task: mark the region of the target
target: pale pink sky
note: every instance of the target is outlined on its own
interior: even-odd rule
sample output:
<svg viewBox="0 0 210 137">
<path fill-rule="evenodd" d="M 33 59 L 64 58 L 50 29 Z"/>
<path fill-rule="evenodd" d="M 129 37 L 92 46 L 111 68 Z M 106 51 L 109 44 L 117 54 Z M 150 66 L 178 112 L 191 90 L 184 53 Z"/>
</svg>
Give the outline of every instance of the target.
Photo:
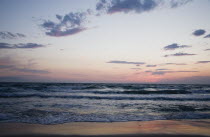
<svg viewBox="0 0 210 137">
<path fill-rule="evenodd" d="M 142 0 L 122 0 L 118 3 L 111 0 L 102 1 L 90 0 L 85 1 L 83 0 L 30 0 L 1 0 L 0 3 L 0 73 L 0 81 L 11 81 L 18 82 L 22 81 L 49 82 L 119 82 L 150 83 L 191 83 L 210 84 L 210 14 L 209 16 L 210 2 L 207 0 L 197 0 L 191 1 L 187 0 L 179 1 L 165 0 L 161 1 L 155 0 L 146 1 Z"/>
</svg>

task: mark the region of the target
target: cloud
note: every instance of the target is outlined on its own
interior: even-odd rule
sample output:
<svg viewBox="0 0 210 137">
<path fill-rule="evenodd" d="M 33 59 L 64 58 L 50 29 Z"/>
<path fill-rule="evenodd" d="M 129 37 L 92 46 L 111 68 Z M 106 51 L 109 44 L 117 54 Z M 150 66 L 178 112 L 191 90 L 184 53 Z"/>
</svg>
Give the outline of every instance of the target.
<svg viewBox="0 0 210 137">
<path fill-rule="evenodd" d="M 151 73 L 153 74 L 151 75 L 165 75 L 163 74 L 168 73 L 170 72 L 162 71 L 156 71 Z"/>
<path fill-rule="evenodd" d="M 31 73 L 35 73 L 44 74 L 51 73 L 49 71 L 45 70 L 34 69 L 24 68 L 20 68 L 14 65 L 0 65 L 0 69 L 5 69 L 9 70 L 7 69 L 14 71 L 22 72 Z"/>
<path fill-rule="evenodd" d="M 175 79 L 164 79 L 160 80 L 160 83 L 171 84 L 210 84 L 210 76 L 193 76 L 191 77 L 187 77 Z"/>
<path fill-rule="evenodd" d="M 183 53 L 179 52 L 181 53 L 169 54 L 171 55 L 166 55 L 163 57 L 176 56 L 189 56 L 198 55 L 196 54 Z"/>
<path fill-rule="evenodd" d="M 107 62 L 108 63 L 122 64 L 132 64 L 137 65 L 146 64 L 143 62 L 136 62 L 122 61 L 115 60 Z"/>
<path fill-rule="evenodd" d="M 162 65 L 188 65 L 185 63 L 165 63 L 163 64 L 159 64 Z"/>
<path fill-rule="evenodd" d="M 164 69 L 157 69 L 155 70 L 160 71 L 165 70 L 163 71 L 168 70 L 169 70 L 171 69 L 166 69 L 162 68 Z"/>
<path fill-rule="evenodd" d="M 206 63 L 210 63 L 210 61 L 199 61 L 195 64 L 201 64 L 202 62 L 202 64 Z"/>
<path fill-rule="evenodd" d="M 25 81 L 29 81 L 24 79 L 26 78 L 22 76 L 21 76 L 0 76 L 0 82 L 16 82 Z"/>
<path fill-rule="evenodd" d="M 99 11 L 105 9 L 107 6 L 107 1 L 105 0 L 99 0 L 99 1 L 96 5 L 96 10 Z"/>
<path fill-rule="evenodd" d="M 148 72 L 152 74 L 153 75 L 163 75 L 167 73 L 182 73 L 195 72 L 200 72 L 198 71 L 166 71 L 162 70 L 164 71 L 146 71 L 144 72 Z"/>
<path fill-rule="evenodd" d="M 97 16 L 101 14 L 102 11 L 106 14 L 111 14 L 121 12 L 125 13 L 132 12 L 138 13 L 147 12 L 155 9 L 167 3 L 171 9 L 172 8 L 178 7 L 185 4 L 189 2 L 191 0 L 181 0 L 183 1 L 177 0 L 169 0 L 165 1 L 155 0 L 99 0 L 96 4 L 96 10 L 94 14 L 93 11 L 89 9 L 83 12 L 71 12 L 63 16 L 61 15 L 55 15 L 55 17 L 57 21 L 47 20 L 43 20 L 43 22 L 39 25 L 45 30 L 45 34 L 49 36 L 56 37 L 70 36 L 71 35 L 77 34 L 88 29 L 88 28 L 84 26 L 87 22 L 87 19 L 88 15 L 92 15 Z"/>
<path fill-rule="evenodd" d="M 73 29 L 69 29 L 65 31 L 54 30 L 49 32 L 46 32 L 46 35 L 57 37 L 67 36 L 76 34 L 85 30 L 87 29 L 85 28 L 71 28 Z"/>
<path fill-rule="evenodd" d="M 10 76 L 6 75 L 8 76 L 0 76 L 0 82 L 41 82 L 39 81 L 44 82 L 54 82 L 57 80 L 53 80 L 52 78 L 47 78 L 46 76 L 32 75 L 18 75 Z"/>
<path fill-rule="evenodd" d="M 13 58 L 10 56 L 1 56 L 0 59 L 0 65 L 7 65 L 8 66 L 10 64 L 15 64 L 15 61 L 11 59 Z"/>
<path fill-rule="evenodd" d="M 155 67 L 159 66 L 172 65 L 188 65 L 185 63 L 164 63 L 164 64 L 150 65 L 146 65 L 146 67 Z M 169 70 L 167 69 L 156 69 L 159 70 Z"/>
<path fill-rule="evenodd" d="M 177 72 L 200 72 L 198 71 L 174 71 Z"/>
<path fill-rule="evenodd" d="M 158 2 L 153 0 L 140 0 L 142 1 L 138 0 L 124 0 L 116 1 L 118 0 L 113 0 L 111 3 L 111 5 L 108 10 L 107 12 L 110 14 L 112 14 L 118 12 L 122 12 L 127 13 L 133 11 L 137 13 L 141 13 L 147 11 L 153 10 L 154 9 L 158 6 Z"/>
<path fill-rule="evenodd" d="M 206 49 L 203 51 L 209 51 L 210 49 Z"/>
<path fill-rule="evenodd" d="M 11 65 L 0 65 L 0 69 L 5 69 L 14 67 Z"/>
<path fill-rule="evenodd" d="M 177 63 L 164 63 L 166 64 L 162 64 L 165 65 L 173 65 Z"/>
<path fill-rule="evenodd" d="M 36 66 L 36 64 L 33 59 L 28 60 L 27 64 L 25 65 L 21 64 L 18 62 L 12 59 L 10 58 L 12 57 L 1 57 L 0 60 L 0 70 L 6 70 L 18 72 L 32 73 L 35 74 L 45 74 L 50 73 L 49 71 L 40 69 L 34 69 L 32 68 L 35 64 Z"/>
<path fill-rule="evenodd" d="M 31 49 L 45 47 L 44 45 L 35 43 L 24 43 L 14 44 L 4 43 L 0 43 L 0 49 L 18 49 L 16 48 L 25 49 Z"/>
<path fill-rule="evenodd" d="M 58 37 L 73 35 L 88 29 L 83 26 L 86 20 L 88 14 L 89 15 L 90 13 L 88 9 L 86 12 L 70 12 L 70 13 L 63 16 L 59 15 L 56 15 L 57 22 L 54 22 L 49 20 L 45 20 L 41 25 L 41 27 L 42 27 L 46 30 L 45 34 L 49 36 Z"/>
<path fill-rule="evenodd" d="M 158 65 L 148 65 L 145 67 L 156 67 Z"/>
<path fill-rule="evenodd" d="M 22 68 L 13 68 L 11 69 L 19 72 L 33 73 L 46 74 L 51 73 L 49 71 L 45 70 L 34 69 Z"/>
<path fill-rule="evenodd" d="M 133 12 L 138 13 L 147 12 L 155 9 L 164 5 L 164 4 L 168 6 L 170 8 L 176 8 L 185 4 L 186 4 L 192 0 L 181 0 L 183 1 L 177 0 L 169 0 L 165 1 L 153 0 L 100 0 L 96 5 L 96 10 L 99 11 L 104 11 L 108 14 L 119 13 L 121 12 L 126 13 Z"/>
<path fill-rule="evenodd" d="M 190 2 L 192 2 L 192 0 L 180 0 L 182 1 L 178 0 L 171 0 L 170 3 L 170 7 L 172 8 L 176 8 L 186 4 Z"/>
<path fill-rule="evenodd" d="M 210 34 L 209 34 L 204 37 L 205 38 L 210 38 Z"/>
<path fill-rule="evenodd" d="M 202 29 L 197 29 L 199 30 L 195 30 L 192 34 L 195 36 L 200 36 L 204 34 L 205 34 L 206 31 Z"/>
<path fill-rule="evenodd" d="M 149 71 L 144 71 L 148 73 L 153 72 L 149 70 L 147 70 Z"/>
<path fill-rule="evenodd" d="M 141 70 L 141 68 L 132 68 L 130 69 L 137 70 Z"/>
<path fill-rule="evenodd" d="M 7 48 L 12 48 L 11 44 L 5 43 L 0 43 L 0 49 Z"/>
<path fill-rule="evenodd" d="M 180 48 L 187 48 L 192 46 L 184 45 L 179 45 L 176 43 L 174 43 L 170 45 L 164 47 L 164 50 L 174 50 Z"/>
<path fill-rule="evenodd" d="M 0 34 L 0 38 L 3 39 L 11 39 L 24 38 L 26 37 L 26 35 L 19 33 L 13 33 L 5 31 L 1 31 Z"/>
</svg>

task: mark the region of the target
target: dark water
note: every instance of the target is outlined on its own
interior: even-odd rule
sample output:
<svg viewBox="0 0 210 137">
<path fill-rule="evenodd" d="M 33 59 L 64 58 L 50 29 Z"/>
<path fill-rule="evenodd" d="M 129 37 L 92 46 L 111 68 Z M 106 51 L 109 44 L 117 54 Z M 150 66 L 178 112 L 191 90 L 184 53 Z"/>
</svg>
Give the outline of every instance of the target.
<svg viewBox="0 0 210 137">
<path fill-rule="evenodd" d="M 54 124 L 72 122 L 87 122 L 91 121 L 98 122 L 132 121 L 162 120 L 177 119 L 210 119 L 210 85 L 173 85 L 151 84 L 85 84 L 77 83 L 79 84 L 45 83 L 0 83 L 0 122 L 21 122 L 45 124 Z"/>
</svg>

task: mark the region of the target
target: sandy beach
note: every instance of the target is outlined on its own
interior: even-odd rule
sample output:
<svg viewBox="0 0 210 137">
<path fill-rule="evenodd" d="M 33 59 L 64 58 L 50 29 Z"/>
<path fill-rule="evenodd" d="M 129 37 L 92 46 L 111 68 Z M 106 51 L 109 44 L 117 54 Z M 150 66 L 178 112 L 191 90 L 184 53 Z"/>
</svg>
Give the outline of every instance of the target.
<svg viewBox="0 0 210 137">
<path fill-rule="evenodd" d="M 61 124 L 51 125 L 32 124 L 20 123 L 0 123 L 0 136 L 35 136 L 33 137 L 40 136 L 88 136 L 86 137 L 95 136 L 102 136 L 106 137 L 111 136 L 143 136 L 150 137 L 157 136 L 155 137 L 162 136 L 192 136 L 190 137 L 199 136 L 210 136 L 210 119 L 206 120 L 168 120 L 146 121 L 120 122 L 107 123 L 99 122 L 77 122 Z"/>
</svg>

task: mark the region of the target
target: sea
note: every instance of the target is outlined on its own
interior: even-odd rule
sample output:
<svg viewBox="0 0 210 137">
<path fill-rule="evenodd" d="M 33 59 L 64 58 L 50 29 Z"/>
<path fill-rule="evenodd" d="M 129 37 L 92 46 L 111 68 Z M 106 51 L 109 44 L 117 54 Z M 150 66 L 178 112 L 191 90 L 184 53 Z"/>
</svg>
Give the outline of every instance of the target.
<svg viewBox="0 0 210 137">
<path fill-rule="evenodd" d="M 49 124 L 58 124 L 74 122 L 114 122 L 137 121 L 166 120 L 198 119 L 210 119 L 210 85 L 168 84 L 128 84 L 122 83 L 118 84 L 110 83 L 0 83 L 0 122 L 3 123 L 7 122 L 18 123 Z"/>
</svg>

